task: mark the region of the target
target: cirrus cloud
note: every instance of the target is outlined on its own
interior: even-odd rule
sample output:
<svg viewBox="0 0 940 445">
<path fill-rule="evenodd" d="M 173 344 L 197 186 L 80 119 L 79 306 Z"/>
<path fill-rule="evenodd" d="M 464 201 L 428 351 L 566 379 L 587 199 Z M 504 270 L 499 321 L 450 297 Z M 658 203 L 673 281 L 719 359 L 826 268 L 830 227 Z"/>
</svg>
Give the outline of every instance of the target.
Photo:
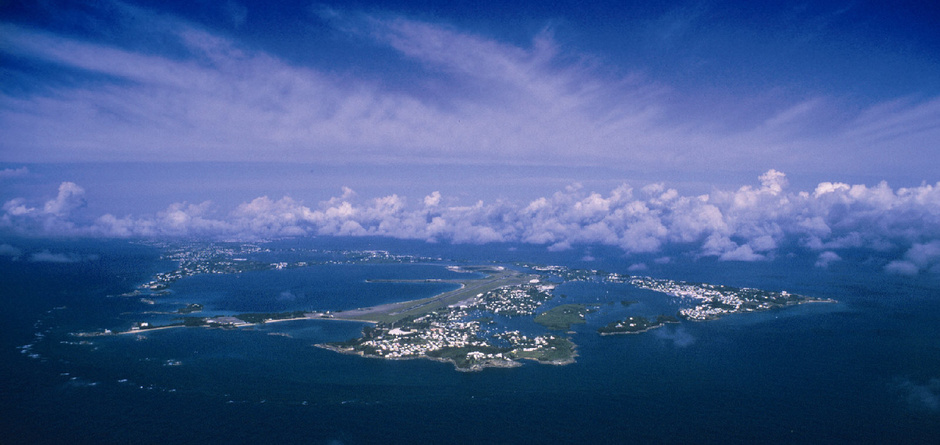
<svg viewBox="0 0 940 445">
<path fill-rule="evenodd" d="M 77 36 L 27 25 L 0 22 L 0 51 L 12 60 L 56 67 L 56 72 L 76 73 L 69 83 L 43 78 L 31 70 L 17 71 L 17 88 L 0 90 L 0 160 L 21 162 L 211 160 L 289 159 L 310 162 L 395 160 L 405 162 L 481 162 L 628 167 L 672 171 L 700 171 L 702 165 L 719 165 L 742 171 L 764 170 L 771 158 L 776 166 L 804 171 L 881 172 L 933 174 L 919 159 L 937 159 L 931 148 L 940 138 L 940 98 L 917 90 L 904 97 L 850 103 L 836 94 L 815 92 L 795 100 L 782 97 L 765 102 L 731 94 L 714 102 L 735 103 L 735 113 L 701 109 L 672 86 L 651 78 L 636 66 L 620 67 L 605 59 L 559 42 L 548 25 L 525 42 L 509 42 L 452 26 L 388 13 L 325 10 L 311 19 L 335 31 L 334 52 L 351 45 L 377 51 L 406 65 L 390 72 L 357 68 L 337 72 L 332 65 L 302 63 L 183 18 L 117 2 L 106 2 L 83 10 L 109 29 Z M 652 224 L 636 230 L 638 248 L 653 249 L 659 228 Z M 248 17 L 241 8 L 229 9 L 236 24 Z M 132 42 L 153 42 L 144 49 Z"/>
</svg>

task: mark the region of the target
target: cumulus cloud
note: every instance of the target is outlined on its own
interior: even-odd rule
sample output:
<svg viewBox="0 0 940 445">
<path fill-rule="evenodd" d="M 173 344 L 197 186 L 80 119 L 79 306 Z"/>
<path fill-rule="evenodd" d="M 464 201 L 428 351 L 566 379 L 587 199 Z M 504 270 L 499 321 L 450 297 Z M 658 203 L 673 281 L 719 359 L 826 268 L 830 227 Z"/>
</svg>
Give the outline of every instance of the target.
<svg viewBox="0 0 940 445">
<path fill-rule="evenodd" d="M 436 191 L 429 195 L 424 198 L 424 202 L 425 206 L 429 207 L 433 207 L 438 205 L 441 200 L 441 196 L 440 192 Z"/>
<path fill-rule="evenodd" d="M 842 258 L 836 253 L 832 251 L 825 251 L 820 253 L 815 264 L 816 267 L 825 268 L 830 264 L 837 261 L 841 261 Z"/>
<path fill-rule="evenodd" d="M 889 272 L 905 275 L 915 275 L 922 271 L 926 270 L 935 273 L 940 273 L 940 240 L 936 240 L 926 243 L 914 243 L 905 254 L 903 259 L 892 261 L 884 268 Z"/>
<path fill-rule="evenodd" d="M 900 260 L 891 261 L 891 262 L 885 266 L 885 270 L 890 273 L 901 275 L 906 275 L 910 276 L 917 275 L 920 269 L 914 264 L 908 261 Z"/>
<path fill-rule="evenodd" d="M 74 263 L 84 261 L 90 261 L 99 259 L 97 255 L 82 255 L 71 253 L 53 253 L 48 250 L 42 250 L 44 251 L 32 253 L 28 257 L 28 261 L 33 262 L 62 263 Z"/>
<path fill-rule="evenodd" d="M 644 263 L 634 263 L 628 267 L 628 271 L 633 272 L 637 272 L 644 271 L 648 269 L 647 265 Z"/>
<path fill-rule="evenodd" d="M 83 196 L 85 192 L 83 188 L 71 182 L 63 182 L 59 187 L 59 193 L 55 198 L 45 203 L 43 212 L 53 216 L 60 217 L 67 216 L 71 211 L 84 205 L 85 203 Z"/>
<path fill-rule="evenodd" d="M 766 259 L 766 257 L 753 251 L 752 247 L 748 245 L 737 246 L 734 250 L 731 250 L 723 253 L 718 257 L 722 260 L 727 261 L 757 261 Z"/>
<path fill-rule="evenodd" d="M 0 179 L 13 178 L 23 177 L 29 175 L 29 169 L 26 167 L 21 167 L 19 168 L 7 168 L 0 170 Z"/>
<path fill-rule="evenodd" d="M 628 253 L 658 253 L 666 247 L 726 261 L 770 261 L 783 251 L 802 250 L 816 254 L 818 268 L 840 260 L 839 249 L 858 248 L 882 252 L 903 251 L 904 255 L 886 266 L 888 272 L 907 274 L 940 271 L 940 184 L 894 189 L 883 183 L 872 186 L 823 182 L 811 191 L 790 191 L 786 175 L 773 169 L 760 176 L 758 186 L 746 185 L 734 190 L 716 190 L 706 195 L 686 196 L 662 184 L 652 184 L 636 189 L 624 183 L 605 194 L 589 191 L 576 184 L 548 196 L 521 203 L 500 200 L 463 205 L 437 192 L 416 200 L 395 194 L 374 198 L 362 198 L 347 186 L 339 196 L 311 205 L 286 196 L 276 200 L 265 196 L 241 204 L 231 210 L 220 209 L 208 202 L 198 204 L 176 203 L 150 217 L 103 215 L 90 224 L 78 225 L 68 219 L 69 212 L 82 202 L 83 190 L 73 183 L 63 183 L 57 196 L 40 206 L 18 198 L 4 203 L 0 223 L 10 229 L 55 234 L 131 237 L 195 236 L 249 239 L 313 235 L 334 236 L 377 236 L 461 243 L 518 242 L 541 244 L 554 251 L 595 244 L 616 246 Z M 670 262 L 668 255 L 655 259 L 656 264 Z"/>
<path fill-rule="evenodd" d="M 37 232 L 71 234 L 82 232 L 70 219 L 72 212 L 77 209 L 85 206 L 84 189 L 73 182 L 64 182 L 59 185 L 57 197 L 46 201 L 41 207 L 35 207 L 22 198 L 14 198 L 4 203 L 2 207 L 3 213 L 0 217 L 0 227 L 7 226 L 12 226 L 28 232 Z"/>
</svg>

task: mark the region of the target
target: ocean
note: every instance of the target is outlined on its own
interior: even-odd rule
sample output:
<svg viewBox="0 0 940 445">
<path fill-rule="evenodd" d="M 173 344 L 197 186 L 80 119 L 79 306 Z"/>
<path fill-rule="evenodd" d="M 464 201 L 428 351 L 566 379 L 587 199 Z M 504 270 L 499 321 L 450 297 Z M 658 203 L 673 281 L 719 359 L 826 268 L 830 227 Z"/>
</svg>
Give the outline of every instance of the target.
<svg viewBox="0 0 940 445">
<path fill-rule="evenodd" d="M 940 442 L 940 279 L 935 276 L 902 277 L 883 273 L 884 259 L 863 251 L 825 268 L 814 267 L 814 258 L 784 257 L 762 262 L 729 262 L 673 255 L 667 263 L 601 246 L 580 246 L 565 252 L 549 252 L 542 246 L 514 244 L 458 245 L 366 238 L 318 238 L 272 242 L 269 246 L 330 250 L 384 249 L 396 254 L 445 259 L 411 264 L 362 263 L 319 265 L 287 270 L 185 278 L 173 284 L 172 293 L 147 304 L 134 297 L 117 297 L 176 265 L 160 258 L 160 248 L 127 241 L 5 239 L 19 253 L 0 257 L 0 392 L 2 443 L 299 443 L 322 444 L 399 443 L 934 443 Z M 312 345 L 357 337 L 363 323 L 325 320 L 288 321 L 232 330 L 184 328 L 102 337 L 76 337 L 70 333 L 105 329 L 127 330 L 135 320 L 171 320 L 165 312 L 186 303 L 204 303 L 206 313 L 343 309 L 430 296 L 454 287 L 446 283 L 368 282 L 372 279 L 454 278 L 443 265 L 492 262 L 542 263 L 716 284 L 778 290 L 838 300 L 700 322 L 685 321 L 636 335 L 598 336 L 594 329 L 626 314 L 665 314 L 679 307 L 669 297 L 616 283 L 564 283 L 545 307 L 573 302 L 602 304 L 603 309 L 572 329 L 579 355 L 575 364 L 556 366 L 527 362 L 518 368 L 457 372 L 451 364 L 427 360 L 383 360 L 338 354 Z M 636 305 L 604 304 L 637 299 Z"/>
</svg>

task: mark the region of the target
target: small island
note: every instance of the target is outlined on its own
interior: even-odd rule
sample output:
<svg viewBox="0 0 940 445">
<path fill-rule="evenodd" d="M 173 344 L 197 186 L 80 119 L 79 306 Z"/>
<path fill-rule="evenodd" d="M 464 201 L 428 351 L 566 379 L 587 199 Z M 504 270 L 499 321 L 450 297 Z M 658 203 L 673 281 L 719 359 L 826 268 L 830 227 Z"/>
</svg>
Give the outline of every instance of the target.
<svg viewBox="0 0 940 445">
<path fill-rule="evenodd" d="M 691 321 L 703 321 L 716 319 L 729 314 L 772 310 L 800 304 L 824 302 L 831 303 L 835 300 L 814 298 L 782 291 L 777 292 L 750 288 L 737 288 L 728 286 L 660 279 L 645 277 L 633 277 L 623 278 L 618 278 L 637 287 L 667 294 L 677 298 L 682 302 L 692 302 L 696 306 L 680 309 L 678 316 Z"/>
<path fill-rule="evenodd" d="M 187 314 L 199 312 L 203 311 L 203 305 L 196 303 L 192 303 L 194 304 L 189 304 L 183 308 L 178 309 L 176 313 L 183 314 Z"/>
<path fill-rule="evenodd" d="M 612 322 L 605 326 L 598 329 L 597 332 L 601 335 L 632 334 L 636 334 L 648 331 L 652 329 L 660 327 L 668 323 L 679 323 L 679 320 L 671 316 L 659 315 L 653 322 L 642 316 L 631 316 L 624 320 Z"/>
<path fill-rule="evenodd" d="M 537 315 L 533 321 L 552 330 L 561 330 L 568 331 L 573 324 L 586 324 L 585 316 L 588 310 L 586 306 L 582 304 L 565 304 L 556 307 Z"/>
</svg>

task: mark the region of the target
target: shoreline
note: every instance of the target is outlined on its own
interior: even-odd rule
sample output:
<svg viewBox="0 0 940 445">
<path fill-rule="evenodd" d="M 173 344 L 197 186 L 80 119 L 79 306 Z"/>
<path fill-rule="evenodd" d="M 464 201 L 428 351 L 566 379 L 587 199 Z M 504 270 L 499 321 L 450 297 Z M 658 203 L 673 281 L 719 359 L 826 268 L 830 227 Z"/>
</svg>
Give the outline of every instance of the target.
<svg viewBox="0 0 940 445">
<path fill-rule="evenodd" d="M 472 365 L 468 368 L 458 366 L 456 360 L 449 358 L 434 357 L 423 354 L 418 356 L 408 357 L 386 357 L 368 354 L 351 348 L 345 348 L 324 343 L 312 344 L 315 347 L 346 355 L 354 355 L 366 358 L 375 359 L 400 361 L 409 360 L 429 360 L 452 364 L 457 372 L 478 372 L 488 368 L 513 368 L 523 366 L 523 363 L 517 360 L 486 361 L 482 363 L 477 363 Z M 569 364 L 567 363 L 559 363 L 538 361 L 539 363 L 548 364 Z M 573 358 L 570 363 L 574 363 Z"/>
<path fill-rule="evenodd" d="M 253 327 L 272 323 L 292 321 L 315 320 L 332 320 L 362 322 L 375 324 L 375 322 L 366 320 L 340 319 L 321 316 L 311 317 L 310 316 L 267 320 L 258 323 L 226 324 L 215 323 L 193 326 L 188 326 L 184 324 L 178 324 L 155 326 L 142 329 L 133 329 L 124 331 L 110 332 L 85 332 L 73 333 L 73 335 L 80 337 L 110 336 L 114 335 L 141 334 L 149 332 L 177 328 L 197 328 L 220 329 L 236 329 Z"/>
<path fill-rule="evenodd" d="M 664 323 L 654 326 L 649 327 L 641 330 L 633 331 L 627 331 L 605 332 L 598 332 L 598 334 L 602 336 L 621 335 L 641 334 L 664 326 L 669 323 Z M 677 322 L 668 322 L 671 323 L 679 323 Z"/>
</svg>

